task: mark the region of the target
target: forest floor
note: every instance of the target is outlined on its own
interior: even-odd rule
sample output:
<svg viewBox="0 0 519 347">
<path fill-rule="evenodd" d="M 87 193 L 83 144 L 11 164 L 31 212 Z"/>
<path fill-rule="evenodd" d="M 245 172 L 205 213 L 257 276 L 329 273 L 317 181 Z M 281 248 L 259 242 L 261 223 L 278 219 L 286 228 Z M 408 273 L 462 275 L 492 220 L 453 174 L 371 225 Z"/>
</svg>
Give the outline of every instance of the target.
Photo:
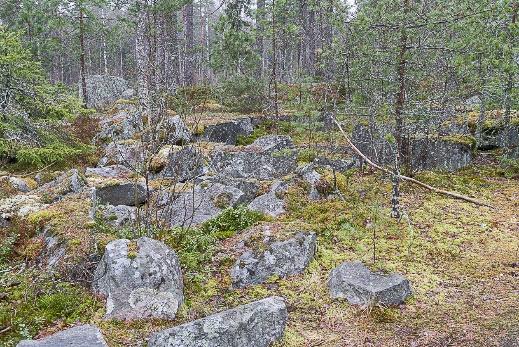
<svg viewBox="0 0 519 347">
<path fill-rule="evenodd" d="M 403 216 L 399 221 L 390 217 L 391 181 L 378 173 L 356 169 L 337 175 L 337 184 L 343 198 L 309 201 L 303 188 L 292 187 L 286 195 L 287 213 L 279 218 L 264 221 L 253 228 L 267 227 L 274 233 L 281 236 L 299 230 L 315 231 L 317 235 L 317 254 L 303 274 L 284 279 L 272 278 L 266 283 L 239 290 L 231 288 L 230 269 L 236 257 L 234 246 L 246 235 L 247 230 L 219 242 L 209 255 L 210 262 L 199 272 L 185 273 L 185 288 L 186 302 L 175 321 L 147 320 L 132 322 L 103 321 L 104 303 L 83 286 L 57 282 L 46 274 L 24 268 L 23 257 L 29 255 L 33 246 L 30 236 L 17 245 L 24 253 L 7 269 L 0 269 L 0 282 L 6 289 L 0 300 L 0 317 L 18 324 L 16 336 L 7 331 L 0 335 L 0 344 L 13 345 L 25 328 L 27 336 L 34 335 L 35 328 L 41 338 L 76 322 L 89 322 L 98 325 L 111 346 L 143 346 L 150 333 L 242 304 L 273 295 L 285 297 L 290 317 L 284 337 L 276 347 L 315 346 L 498 346 L 507 333 L 519 334 L 519 180 L 506 178 L 491 155 L 480 155 L 474 165 L 453 173 L 422 172 L 416 178 L 440 188 L 454 190 L 491 203 L 496 208 L 482 207 L 429 192 L 406 183 L 402 185 L 401 201 Z M 327 282 L 330 271 L 345 260 L 361 260 L 373 269 L 404 274 L 410 281 L 414 294 L 403 306 L 396 308 L 359 308 L 340 300 L 333 300 L 328 296 Z M 296 128 L 290 127 L 276 131 L 290 134 L 297 143 L 306 136 Z M 317 140 L 332 141 L 323 134 L 312 132 Z M 66 212 L 82 223 L 80 213 Z M 73 221 L 67 220 L 67 225 L 74 226 Z"/>
</svg>

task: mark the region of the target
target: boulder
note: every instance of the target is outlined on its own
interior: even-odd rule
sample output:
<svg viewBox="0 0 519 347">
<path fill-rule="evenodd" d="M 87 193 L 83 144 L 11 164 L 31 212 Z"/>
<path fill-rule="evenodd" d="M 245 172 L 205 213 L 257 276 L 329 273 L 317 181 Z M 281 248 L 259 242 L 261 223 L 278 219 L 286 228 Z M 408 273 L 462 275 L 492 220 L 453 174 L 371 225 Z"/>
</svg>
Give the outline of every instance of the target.
<svg viewBox="0 0 519 347">
<path fill-rule="evenodd" d="M 100 130 L 95 138 L 95 142 L 103 144 L 104 143 L 134 139 L 138 133 L 142 131 L 143 125 L 142 115 L 135 104 L 127 103 L 120 103 L 115 106 L 115 113 L 111 116 L 102 119 L 99 123 Z"/>
<path fill-rule="evenodd" d="M 203 174 L 204 170 L 203 165 L 203 157 L 201 151 L 195 147 L 191 146 L 186 146 L 182 147 L 178 146 L 173 146 L 169 152 L 167 162 L 164 168 L 160 173 L 160 176 L 166 178 L 173 178 L 177 182 L 184 182 L 194 178 Z"/>
<path fill-rule="evenodd" d="M 427 136 L 421 134 L 417 128 L 416 131 L 409 130 L 409 152 L 410 164 L 413 170 L 437 170 L 454 171 L 464 167 L 471 163 L 473 158 L 471 138 L 467 136 L 457 134 L 450 136 Z M 352 138 L 352 142 L 362 153 L 375 162 L 379 164 L 390 165 L 394 165 L 395 161 L 395 146 L 390 139 L 391 129 L 386 129 L 380 130 L 373 127 L 359 125 L 354 128 Z"/>
<path fill-rule="evenodd" d="M 44 184 L 35 190 L 35 193 L 41 195 L 43 200 L 50 203 L 60 200 L 65 196 L 72 193 L 78 193 L 85 187 L 86 183 L 79 173 L 78 169 L 71 169 L 50 182 Z"/>
<path fill-rule="evenodd" d="M 313 164 L 318 167 L 322 167 L 339 172 L 344 172 L 348 170 L 357 166 L 358 165 L 358 161 L 354 159 L 331 159 L 323 156 L 319 156 L 313 160 Z"/>
<path fill-rule="evenodd" d="M 11 220 L 16 217 L 27 217 L 30 213 L 37 212 L 47 207 L 48 205 L 42 202 L 40 197 L 36 195 L 26 195 L 21 194 L 11 197 L 0 200 L 0 227 L 5 227 L 9 225 Z"/>
<path fill-rule="evenodd" d="M 31 189 L 25 180 L 21 178 L 12 176 L 8 176 L 10 177 L 1 177 L 0 180 L 5 180 L 11 188 L 18 192 L 23 193 L 29 192 Z"/>
<path fill-rule="evenodd" d="M 307 164 L 297 168 L 297 173 L 303 181 L 305 181 L 309 186 L 309 191 L 308 196 L 310 200 L 317 200 L 321 198 L 321 194 L 319 191 L 318 187 L 321 180 L 321 175 L 317 172 L 312 164 Z"/>
<path fill-rule="evenodd" d="M 145 237 L 133 241 L 122 239 L 112 241 L 106 247 L 106 251 L 96 269 L 94 274 L 93 291 L 107 298 L 105 318 L 126 319 L 154 318 L 173 319 L 179 307 L 183 301 L 183 286 L 181 269 L 176 253 L 161 242 Z"/>
<path fill-rule="evenodd" d="M 93 194 L 93 200 L 102 205 L 111 205 L 115 206 L 119 205 L 134 206 L 139 206 L 143 204 L 147 201 L 147 194 L 146 187 L 140 183 L 120 183 L 118 182 L 113 184 L 95 188 Z"/>
<path fill-rule="evenodd" d="M 211 347 L 268 347 L 281 338 L 284 332 L 288 317 L 286 305 L 281 297 L 271 297 L 257 301 L 228 310 L 197 320 L 152 334 L 148 343 L 148 347 L 200 347 L 204 346 Z"/>
<path fill-rule="evenodd" d="M 261 195 L 257 197 L 249 203 L 248 208 L 251 210 L 259 212 L 274 217 L 276 217 L 284 213 L 285 213 L 285 208 L 284 195 L 288 188 L 287 184 L 281 181 L 275 181 L 272 185 L 270 191 L 265 194 Z"/>
<path fill-rule="evenodd" d="M 111 165 L 109 166 L 100 167 L 92 168 L 86 168 L 85 175 L 87 177 L 113 178 L 117 178 L 119 179 L 132 177 L 133 173 L 130 169 L 122 165 Z"/>
<path fill-rule="evenodd" d="M 410 285 L 408 280 L 399 274 L 389 274 L 389 275 L 371 272 L 365 265 L 358 261 L 354 262 L 345 262 L 340 265 L 331 272 L 329 277 L 328 284 L 330 294 L 332 298 L 342 298 L 347 299 L 350 303 L 355 305 L 370 306 L 374 305 L 383 306 L 396 306 L 401 304 L 412 294 Z"/>
<path fill-rule="evenodd" d="M 99 160 L 98 165 L 100 167 L 115 165 L 122 165 L 134 171 L 142 170 L 145 159 L 145 151 L 142 145 L 139 141 L 127 140 L 126 141 L 112 142 L 106 146 L 104 156 Z"/>
<path fill-rule="evenodd" d="M 189 129 L 185 124 L 183 120 L 180 116 L 176 115 L 177 116 L 170 116 L 166 117 L 164 121 L 160 127 L 161 134 L 160 138 L 167 141 L 167 144 L 174 145 L 182 145 L 191 142 L 192 138 L 192 135 Z"/>
<path fill-rule="evenodd" d="M 272 276 L 276 275 L 282 278 L 303 272 L 313 258 L 316 248 L 316 234 L 312 232 L 303 233 L 299 232 L 294 237 L 284 241 L 279 241 L 271 243 L 265 251 L 248 251 L 241 255 L 234 265 L 231 270 L 231 276 L 234 287 L 240 288 L 265 282 Z"/>
<path fill-rule="evenodd" d="M 37 340 L 24 340 L 18 343 L 16 347 L 92 347 L 108 347 L 108 346 L 103 337 L 100 330 L 95 326 L 91 325 L 79 325 L 59 332 L 44 338 Z"/>
<path fill-rule="evenodd" d="M 99 109 L 109 106 L 119 99 L 124 92 L 129 89 L 128 83 L 123 79 L 117 76 L 101 75 L 91 75 L 86 77 L 86 90 L 88 98 L 87 107 Z M 81 97 L 83 92 L 80 81 L 79 90 Z"/>
<path fill-rule="evenodd" d="M 213 142 L 224 143 L 230 145 L 235 145 L 239 136 L 246 136 L 250 135 L 253 131 L 253 126 L 250 118 L 246 117 L 226 122 L 210 125 L 206 126 L 202 137 L 204 141 Z"/>
<path fill-rule="evenodd" d="M 117 205 L 119 206 L 106 205 L 102 205 L 97 207 L 97 217 L 100 218 L 107 223 L 107 224 L 117 228 L 133 225 L 137 219 L 137 208 L 133 206 Z"/>
<path fill-rule="evenodd" d="M 161 218 L 166 221 L 171 227 L 180 226 L 195 226 L 205 222 L 219 215 L 226 207 L 234 207 L 245 202 L 246 195 L 240 190 L 234 187 L 228 186 L 218 183 L 211 183 L 197 185 L 191 190 L 175 194 L 167 193 L 158 198 L 158 202 L 159 206 L 163 206 L 161 213 Z"/>
<path fill-rule="evenodd" d="M 238 178 L 253 178 L 267 180 L 284 176 L 294 171 L 296 167 L 297 156 L 290 138 L 285 136 L 270 136 L 270 135 L 258 139 L 253 143 L 245 148 L 227 147 L 218 149 L 212 153 L 211 160 L 212 168 L 222 176 Z"/>
</svg>

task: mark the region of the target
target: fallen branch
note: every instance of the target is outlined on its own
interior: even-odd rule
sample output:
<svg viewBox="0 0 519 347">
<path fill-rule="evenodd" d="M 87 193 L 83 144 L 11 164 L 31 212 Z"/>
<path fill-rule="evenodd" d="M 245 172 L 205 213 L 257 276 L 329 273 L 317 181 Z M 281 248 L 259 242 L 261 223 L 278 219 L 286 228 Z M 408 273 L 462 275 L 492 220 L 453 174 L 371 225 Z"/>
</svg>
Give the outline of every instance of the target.
<svg viewBox="0 0 519 347">
<path fill-rule="evenodd" d="M 466 201 L 480 206 L 484 206 L 492 208 L 496 208 L 495 207 L 485 202 L 454 192 L 439 189 L 417 180 L 413 178 L 402 175 L 396 175 L 399 179 L 410 182 L 434 192 L 444 195 L 449 196 L 453 198 Z M 392 175 L 394 174 L 392 171 L 377 164 L 372 161 L 361 152 L 351 141 L 336 118 L 332 117 L 334 122 L 346 140 L 348 144 L 353 150 L 356 154 L 363 158 L 367 164 L 376 169 L 385 173 Z"/>
</svg>

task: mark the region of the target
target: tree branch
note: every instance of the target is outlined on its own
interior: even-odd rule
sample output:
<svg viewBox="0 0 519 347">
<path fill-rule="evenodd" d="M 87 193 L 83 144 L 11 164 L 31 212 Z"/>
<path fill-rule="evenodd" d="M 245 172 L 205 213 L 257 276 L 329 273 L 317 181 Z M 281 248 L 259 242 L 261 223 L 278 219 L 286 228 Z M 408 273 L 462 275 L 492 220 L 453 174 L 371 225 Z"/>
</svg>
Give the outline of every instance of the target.
<svg viewBox="0 0 519 347">
<path fill-rule="evenodd" d="M 440 194 L 448 196 L 457 199 L 466 201 L 480 206 L 484 206 L 489 207 L 494 209 L 495 207 L 485 202 L 454 192 L 439 189 L 417 180 L 413 178 L 402 175 L 396 175 L 399 179 L 410 182 L 434 192 Z M 369 165 L 378 170 L 391 175 L 395 174 L 392 171 L 377 164 L 372 161 L 361 152 L 351 141 L 336 118 L 332 117 L 333 120 L 351 148 L 352 148 L 354 152 L 365 160 Z"/>
</svg>

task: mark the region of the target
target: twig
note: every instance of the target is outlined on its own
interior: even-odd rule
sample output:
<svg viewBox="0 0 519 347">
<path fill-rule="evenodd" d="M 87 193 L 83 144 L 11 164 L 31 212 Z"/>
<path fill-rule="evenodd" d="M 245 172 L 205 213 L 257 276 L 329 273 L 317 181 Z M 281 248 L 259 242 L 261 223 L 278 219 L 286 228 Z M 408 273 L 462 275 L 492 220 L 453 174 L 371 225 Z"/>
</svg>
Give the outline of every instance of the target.
<svg viewBox="0 0 519 347">
<path fill-rule="evenodd" d="M 454 192 L 439 189 L 417 180 L 413 178 L 398 174 L 397 178 L 410 182 L 434 192 L 448 196 L 457 199 L 466 201 L 480 206 L 484 206 L 489 207 L 495 209 L 495 207 L 485 202 Z M 361 157 L 372 167 L 378 170 L 388 174 L 393 175 L 393 172 L 377 164 L 372 161 L 361 152 L 351 141 L 336 118 L 332 117 L 334 122 L 346 140 L 348 144 L 353 150 L 357 154 Z"/>
</svg>

